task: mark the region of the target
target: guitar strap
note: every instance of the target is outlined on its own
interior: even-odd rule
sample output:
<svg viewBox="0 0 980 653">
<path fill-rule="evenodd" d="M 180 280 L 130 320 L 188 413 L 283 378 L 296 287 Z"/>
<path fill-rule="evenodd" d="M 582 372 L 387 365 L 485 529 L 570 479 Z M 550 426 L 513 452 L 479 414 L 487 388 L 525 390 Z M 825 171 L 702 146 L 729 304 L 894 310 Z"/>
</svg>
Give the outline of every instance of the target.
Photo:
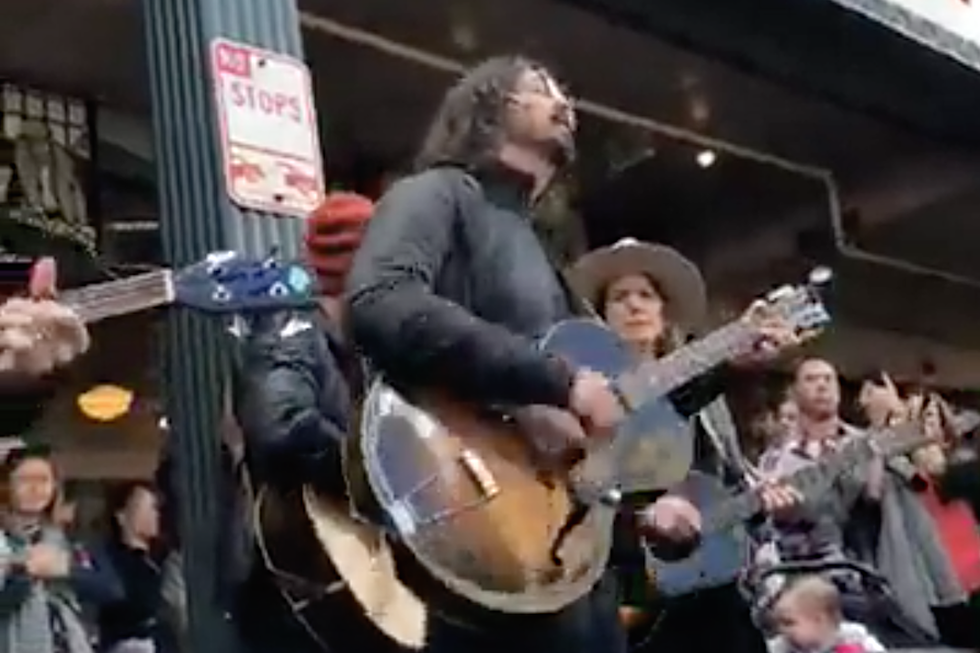
<svg viewBox="0 0 980 653">
<path fill-rule="evenodd" d="M 718 455 L 722 474 L 733 480 L 739 489 L 746 489 L 755 484 L 760 475 L 746 459 L 740 447 L 734 418 L 725 397 L 719 397 L 697 414 L 696 419 Z"/>
<path fill-rule="evenodd" d="M 250 522 L 252 526 L 257 550 L 261 557 L 263 566 L 272 577 L 279 594 L 285 602 L 297 624 L 302 628 L 322 652 L 328 653 L 332 650 L 306 616 L 307 609 L 322 599 L 346 588 L 346 583 L 341 580 L 326 585 L 298 576 L 278 567 L 272 558 L 265 541 L 261 516 L 261 512 L 268 489 L 262 487 L 254 496 Z"/>
</svg>

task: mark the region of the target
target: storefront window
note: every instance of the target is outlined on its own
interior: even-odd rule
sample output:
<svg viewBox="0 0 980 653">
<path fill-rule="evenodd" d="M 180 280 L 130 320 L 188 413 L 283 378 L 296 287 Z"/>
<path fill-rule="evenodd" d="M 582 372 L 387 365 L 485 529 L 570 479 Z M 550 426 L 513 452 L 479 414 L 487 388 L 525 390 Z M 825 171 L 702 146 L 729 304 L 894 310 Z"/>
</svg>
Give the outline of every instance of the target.
<svg viewBox="0 0 980 653">
<path fill-rule="evenodd" d="M 78 256 L 93 257 L 96 249 L 96 233 L 90 215 L 88 174 L 91 161 L 92 142 L 88 106 L 81 100 L 44 92 L 6 82 L 0 88 L 0 226 L 0 247 L 3 253 L 33 257 L 43 254 L 55 255 L 64 254 L 69 268 L 78 267 Z"/>
</svg>

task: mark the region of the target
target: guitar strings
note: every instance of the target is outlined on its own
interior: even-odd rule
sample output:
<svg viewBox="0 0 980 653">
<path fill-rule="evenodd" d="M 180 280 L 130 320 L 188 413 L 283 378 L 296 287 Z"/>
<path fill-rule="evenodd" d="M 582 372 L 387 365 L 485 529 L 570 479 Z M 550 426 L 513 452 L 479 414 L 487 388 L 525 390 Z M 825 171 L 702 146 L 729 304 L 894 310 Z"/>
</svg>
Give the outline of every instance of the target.
<svg viewBox="0 0 980 653">
<path fill-rule="evenodd" d="M 109 298 L 125 293 L 130 293 L 140 289 L 148 289 L 165 283 L 169 274 L 169 270 L 161 270 L 98 284 L 77 289 L 68 290 L 61 294 L 59 299 L 66 303 L 88 303 L 102 299 Z"/>
<path fill-rule="evenodd" d="M 149 308 L 160 304 L 169 297 L 167 281 L 169 274 L 169 270 L 163 270 L 67 292 L 61 296 L 61 300 L 73 308 L 87 322 L 112 315 L 119 307 L 131 305 L 133 297 L 137 296 L 140 303 Z"/>
</svg>

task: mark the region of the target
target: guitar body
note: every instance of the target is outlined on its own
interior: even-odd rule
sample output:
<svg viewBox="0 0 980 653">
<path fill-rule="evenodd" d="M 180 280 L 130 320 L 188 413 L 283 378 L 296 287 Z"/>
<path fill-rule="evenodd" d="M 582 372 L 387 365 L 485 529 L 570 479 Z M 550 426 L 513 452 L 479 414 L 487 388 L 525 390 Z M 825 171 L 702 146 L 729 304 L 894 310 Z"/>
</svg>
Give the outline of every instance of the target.
<svg viewBox="0 0 980 653">
<path fill-rule="evenodd" d="M 735 581 L 748 560 L 748 534 L 743 524 L 728 530 L 706 533 L 700 547 L 689 557 L 681 561 L 668 563 L 649 556 L 648 561 L 650 576 L 655 579 L 655 593 L 664 600 L 723 585 Z M 685 497 L 701 510 L 703 515 L 710 515 L 713 506 L 718 505 L 731 497 L 731 493 L 717 478 L 698 472 L 691 472 L 688 478 L 670 492 Z"/>
<path fill-rule="evenodd" d="M 604 452 L 594 457 L 596 462 L 610 465 L 616 488 L 625 494 L 661 490 L 682 482 L 687 476 L 694 459 L 694 443 L 690 420 L 680 415 L 666 396 L 650 399 L 634 410 L 616 432 L 616 446 L 609 453 L 610 461 Z M 616 378 L 633 366 L 633 359 L 622 340 L 614 333 L 595 320 L 566 320 L 555 327 L 542 343 L 543 347 L 579 368 L 587 368 L 601 373 L 608 378 Z"/>
<path fill-rule="evenodd" d="M 374 497 L 412 561 L 404 576 L 412 588 L 436 611 L 453 621 L 486 623 L 495 613 L 526 614 L 556 612 L 587 593 L 604 572 L 610 549 L 615 507 L 594 504 L 578 525 L 571 529 L 554 557 L 553 547 L 576 505 L 567 470 L 544 471 L 528 439 L 515 422 L 435 394 L 417 393 L 410 400 L 382 382 L 374 383 L 362 407 L 361 462 Z M 617 340 L 595 322 L 575 321 L 557 326 L 544 345 L 578 364 L 614 374 L 615 366 L 629 363 Z M 687 423 L 663 405 L 642 415 L 651 422 L 664 418 L 672 427 Z M 622 427 L 623 443 L 631 443 L 639 432 L 630 422 Z M 605 459 L 613 464 L 610 478 L 615 478 L 618 455 Z M 671 473 L 660 488 L 676 482 Z M 658 485 L 647 475 L 647 485 Z M 685 429 L 686 447 L 692 446 Z M 684 455 L 674 456 L 683 464 Z"/>
<path fill-rule="evenodd" d="M 255 500 L 256 541 L 264 562 L 298 621 L 325 652 L 362 650 L 374 653 L 410 653 L 424 647 L 427 625 L 427 607 L 398 579 L 394 555 L 380 528 L 351 517 L 347 500 L 324 497 L 309 488 L 298 488 L 284 492 L 263 489 Z"/>
</svg>

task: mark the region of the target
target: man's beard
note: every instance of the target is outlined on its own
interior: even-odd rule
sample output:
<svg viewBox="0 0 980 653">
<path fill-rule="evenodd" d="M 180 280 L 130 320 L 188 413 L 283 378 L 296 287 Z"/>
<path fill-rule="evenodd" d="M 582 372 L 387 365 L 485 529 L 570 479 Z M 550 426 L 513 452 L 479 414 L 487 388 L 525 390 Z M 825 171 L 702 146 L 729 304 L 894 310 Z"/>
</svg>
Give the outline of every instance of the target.
<svg viewBox="0 0 980 653">
<path fill-rule="evenodd" d="M 513 138 L 512 143 L 520 148 L 531 151 L 551 166 L 557 170 L 561 170 L 572 164 L 576 157 L 576 149 L 573 135 L 569 134 L 561 138 L 552 137 L 545 139 L 536 139 L 528 137 L 522 138 Z"/>
<path fill-rule="evenodd" d="M 564 138 L 554 138 L 538 143 L 541 149 L 544 157 L 557 169 L 563 169 L 572 164 L 576 157 L 576 150 L 573 136 L 569 135 Z"/>
</svg>

